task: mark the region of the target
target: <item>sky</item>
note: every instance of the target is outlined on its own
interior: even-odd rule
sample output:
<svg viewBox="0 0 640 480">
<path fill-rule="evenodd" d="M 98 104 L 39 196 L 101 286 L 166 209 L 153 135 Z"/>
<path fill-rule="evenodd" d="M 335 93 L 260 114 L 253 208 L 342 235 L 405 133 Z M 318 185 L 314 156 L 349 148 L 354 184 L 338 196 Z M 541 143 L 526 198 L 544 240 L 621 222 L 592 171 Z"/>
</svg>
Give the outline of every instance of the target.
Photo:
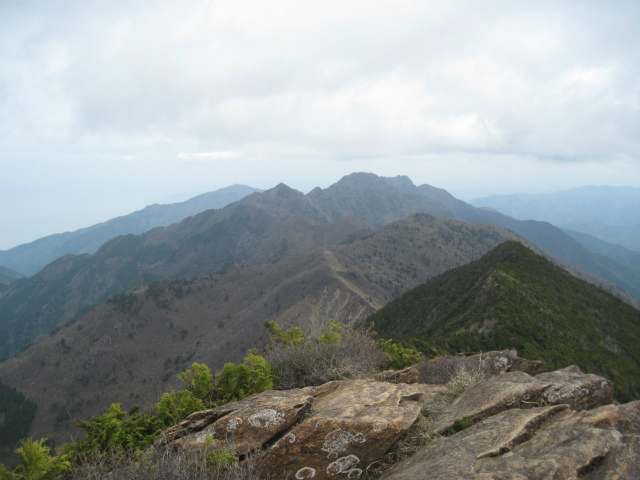
<svg viewBox="0 0 640 480">
<path fill-rule="evenodd" d="M 377 0 L 207 1 L 183 0 L 0 0 L 0 250 L 55 233 L 75 230 L 158 203 L 171 203 L 237 183 L 267 190 L 281 182 L 306 193 L 317 186 L 325 188 L 351 172 L 364 171 L 386 176 L 408 175 L 416 185 L 428 184 L 445 189 L 463 200 L 496 193 L 549 192 L 586 185 L 640 186 L 640 3 L 636 1 Z"/>
</svg>

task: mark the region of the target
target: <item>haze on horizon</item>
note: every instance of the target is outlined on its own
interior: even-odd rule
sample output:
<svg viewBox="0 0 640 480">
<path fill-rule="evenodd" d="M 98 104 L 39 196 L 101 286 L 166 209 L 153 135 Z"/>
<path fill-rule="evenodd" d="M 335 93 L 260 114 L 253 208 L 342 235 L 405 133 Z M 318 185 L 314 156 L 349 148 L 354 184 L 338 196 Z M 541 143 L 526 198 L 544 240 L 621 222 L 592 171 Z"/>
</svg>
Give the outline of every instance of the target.
<svg viewBox="0 0 640 480">
<path fill-rule="evenodd" d="M 547 192 L 587 185 L 640 185 L 640 3 L 632 0 L 511 2 L 500 0 L 333 2 L 310 0 L 286 1 L 84 1 L 5 0 L 0 6 L 0 250 L 54 233 L 75 230 L 157 203 L 171 203 L 237 183 L 267 190 L 281 182 L 302 191 L 328 186 L 347 174 L 360 170 L 386 176 L 407 175 L 418 185 L 428 183 L 465 200 L 494 193 Z"/>
</svg>

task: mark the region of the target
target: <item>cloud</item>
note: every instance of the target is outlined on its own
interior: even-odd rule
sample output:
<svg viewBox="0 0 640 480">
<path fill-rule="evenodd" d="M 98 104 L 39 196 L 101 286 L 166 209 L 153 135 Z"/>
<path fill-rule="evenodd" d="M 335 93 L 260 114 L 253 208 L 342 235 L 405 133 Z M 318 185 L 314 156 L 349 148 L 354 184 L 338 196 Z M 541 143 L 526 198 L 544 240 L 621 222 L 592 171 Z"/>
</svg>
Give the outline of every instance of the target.
<svg viewBox="0 0 640 480">
<path fill-rule="evenodd" d="M 640 13 L 636 2 L 537 2 L 405 1 L 355 2 L 244 2 L 55 2 L 4 3 L 0 8 L 0 27 L 5 33 L 0 41 L 0 99 L 2 103 L 0 139 L 9 151 L 66 151 L 125 150 L 136 154 L 243 151 L 250 155 L 285 156 L 301 150 L 328 159 L 458 152 L 519 156 L 567 161 L 637 158 L 640 153 L 640 96 L 637 80 L 640 76 L 640 36 L 633 21 Z M 190 155 L 179 160 L 214 161 L 222 158 Z"/>
<path fill-rule="evenodd" d="M 178 153 L 176 158 L 183 162 L 205 162 L 227 160 L 234 160 L 242 157 L 242 153 L 231 151 L 221 151 L 217 152 L 211 152 L 189 153 Z"/>
</svg>

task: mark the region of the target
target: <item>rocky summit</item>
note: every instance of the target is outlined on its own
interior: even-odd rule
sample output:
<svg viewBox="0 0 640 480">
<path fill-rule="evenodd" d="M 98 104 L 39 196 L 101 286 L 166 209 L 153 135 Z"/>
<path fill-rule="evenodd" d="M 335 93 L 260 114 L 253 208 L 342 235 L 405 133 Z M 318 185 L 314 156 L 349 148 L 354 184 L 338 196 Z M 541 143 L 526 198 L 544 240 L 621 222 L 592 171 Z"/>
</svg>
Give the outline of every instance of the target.
<svg viewBox="0 0 640 480">
<path fill-rule="evenodd" d="M 613 404 L 613 383 L 597 375 L 585 374 L 576 367 L 541 373 L 542 364 L 518 358 L 514 350 L 430 360 L 394 376 L 387 374 L 376 380 L 335 381 L 320 386 L 284 391 L 267 391 L 228 405 L 195 413 L 162 434 L 156 443 L 157 448 L 191 449 L 204 450 L 223 445 L 232 446 L 241 459 L 252 452 L 264 451 L 264 475 L 269 478 L 322 479 L 372 478 L 370 468 L 381 463 L 386 454 L 413 428 L 420 417 L 425 423 L 422 446 L 410 457 L 386 467 L 380 477 L 389 480 L 410 479 L 625 479 L 640 478 L 640 400 L 623 405 Z M 451 384 L 461 377 L 475 377 L 473 384 L 460 391 L 453 391 Z"/>
</svg>

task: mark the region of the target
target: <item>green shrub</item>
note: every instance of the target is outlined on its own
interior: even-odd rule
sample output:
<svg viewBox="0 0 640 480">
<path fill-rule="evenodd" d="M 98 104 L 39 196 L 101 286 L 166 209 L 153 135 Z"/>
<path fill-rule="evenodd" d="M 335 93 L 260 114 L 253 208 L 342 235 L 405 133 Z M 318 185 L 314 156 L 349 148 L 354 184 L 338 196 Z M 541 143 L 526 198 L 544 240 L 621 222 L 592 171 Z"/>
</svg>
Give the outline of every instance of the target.
<svg viewBox="0 0 640 480">
<path fill-rule="evenodd" d="M 22 447 L 17 449 L 16 452 L 21 462 L 19 466 L 12 472 L 7 471 L 5 467 L 0 464 L 0 479 L 5 480 L 47 480 L 59 478 L 65 472 L 71 470 L 71 465 L 66 456 L 50 456 L 50 447 L 43 445 L 45 439 L 34 441 L 29 439 L 27 440 L 21 440 Z"/>
<path fill-rule="evenodd" d="M 250 353 L 245 358 L 243 363 L 236 365 L 232 363 L 226 363 L 223 368 L 216 377 L 215 396 L 218 405 L 241 399 L 252 394 L 258 393 L 273 388 L 273 381 L 271 375 L 271 364 L 265 360 L 262 356 Z"/>
<path fill-rule="evenodd" d="M 156 412 L 158 417 L 165 426 L 171 426 L 184 419 L 192 413 L 206 409 L 205 408 L 203 401 L 195 396 L 191 391 L 185 390 L 181 390 L 176 392 L 168 392 L 163 394 L 160 401 L 156 406 Z"/>
<path fill-rule="evenodd" d="M 201 399 L 205 398 L 210 392 L 213 386 L 213 377 L 208 366 L 194 362 L 189 369 L 178 374 L 178 377 L 182 382 L 187 390 L 191 391 L 195 396 Z"/>
<path fill-rule="evenodd" d="M 393 340 L 380 340 L 378 343 L 379 348 L 388 356 L 388 361 L 382 365 L 382 369 L 388 369 L 399 370 L 421 362 L 423 359 L 423 355 L 416 349 L 405 347 L 398 343 L 393 342 Z"/>
</svg>

